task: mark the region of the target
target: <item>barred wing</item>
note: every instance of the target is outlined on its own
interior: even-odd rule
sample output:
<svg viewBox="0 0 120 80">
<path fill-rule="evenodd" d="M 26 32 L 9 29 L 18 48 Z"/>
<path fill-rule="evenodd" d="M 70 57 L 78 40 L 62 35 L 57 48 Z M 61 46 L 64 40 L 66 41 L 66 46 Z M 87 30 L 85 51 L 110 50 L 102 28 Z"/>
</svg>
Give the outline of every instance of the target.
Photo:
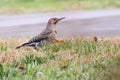
<svg viewBox="0 0 120 80">
<path fill-rule="evenodd" d="M 35 42 L 39 42 L 43 40 L 46 40 L 49 36 L 52 32 L 53 34 L 53 31 L 49 29 L 45 29 L 41 34 L 32 38 L 29 42 L 30 43 Z"/>
</svg>

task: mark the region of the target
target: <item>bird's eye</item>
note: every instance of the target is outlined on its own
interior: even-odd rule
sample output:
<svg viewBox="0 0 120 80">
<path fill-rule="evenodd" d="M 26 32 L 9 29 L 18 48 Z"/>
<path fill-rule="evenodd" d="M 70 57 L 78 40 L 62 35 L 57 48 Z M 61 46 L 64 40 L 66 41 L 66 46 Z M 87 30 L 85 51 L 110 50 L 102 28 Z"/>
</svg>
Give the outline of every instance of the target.
<svg viewBox="0 0 120 80">
<path fill-rule="evenodd" d="M 56 19 L 53 20 L 56 21 Z"/>
</svg>

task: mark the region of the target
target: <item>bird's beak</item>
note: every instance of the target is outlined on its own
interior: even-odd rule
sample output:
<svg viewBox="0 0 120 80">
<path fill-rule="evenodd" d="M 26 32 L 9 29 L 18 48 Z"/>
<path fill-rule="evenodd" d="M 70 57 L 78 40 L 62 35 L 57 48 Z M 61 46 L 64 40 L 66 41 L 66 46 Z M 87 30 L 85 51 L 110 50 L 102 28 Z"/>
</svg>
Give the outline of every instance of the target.
<svg viewBox="0 0 120 80">
<path fill-rule="evenodd" d="M 55 23 L 55 24 L 61 20 L 66 18 L 64 17 L 60 18 L 58 18 Z"/>
<path fill-rule="evenodd" d="M 64 17 L 57 19 L 57 21 L 55 23 L 55 24 L 61 20 L 65 19 L 65 17 Z"/>
<path fill-rule="evenodd" d="M 66 18 L 64 17 L 60 18 L 57 20 L 59 21 Z"/>
</svg>

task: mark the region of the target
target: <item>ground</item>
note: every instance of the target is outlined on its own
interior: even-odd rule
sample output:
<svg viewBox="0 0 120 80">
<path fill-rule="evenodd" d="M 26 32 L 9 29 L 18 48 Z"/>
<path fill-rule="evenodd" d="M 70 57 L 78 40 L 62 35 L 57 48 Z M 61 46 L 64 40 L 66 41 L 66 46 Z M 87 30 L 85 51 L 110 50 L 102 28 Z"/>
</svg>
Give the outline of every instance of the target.
<svg viewBox="0 0 120 80">
<path fill-rule="evenodd" d="M 63 39 L 65 40 L 65 44 L 48 44 L 36 50 L 32 48 L 26 47 L 16 50 L 15 51 L 15 47 L 29 40 L 29 38 L 28 38 L 0 39 L 0 79 L 3 80 L 20 80 L 24 79 L 29 80 L 75 80 L 119 80 L 120 78 L 120 72 L 119 74 L 120 68 L 120 38 L 112 38 L 84 37 L 79 37 L 81 38 Z"/>
</svg>

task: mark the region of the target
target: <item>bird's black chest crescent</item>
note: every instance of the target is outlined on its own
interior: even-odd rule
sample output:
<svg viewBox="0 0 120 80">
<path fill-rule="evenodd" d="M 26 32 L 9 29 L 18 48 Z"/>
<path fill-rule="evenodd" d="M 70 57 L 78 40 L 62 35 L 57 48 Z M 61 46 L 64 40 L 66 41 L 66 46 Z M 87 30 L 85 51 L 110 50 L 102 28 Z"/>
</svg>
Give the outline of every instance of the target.
<svg viewBox="0 0 120 80">
<path fill-rule="evenodd" d="M 57 33 L 57 32 L 58 31 L 54 31 L 53 33 L 55 37 Z"/>
<path fill-rule="evenodd" d="M 57 34 L 57 31 L 55 31 L 55 34 Z"/>
</svg>

